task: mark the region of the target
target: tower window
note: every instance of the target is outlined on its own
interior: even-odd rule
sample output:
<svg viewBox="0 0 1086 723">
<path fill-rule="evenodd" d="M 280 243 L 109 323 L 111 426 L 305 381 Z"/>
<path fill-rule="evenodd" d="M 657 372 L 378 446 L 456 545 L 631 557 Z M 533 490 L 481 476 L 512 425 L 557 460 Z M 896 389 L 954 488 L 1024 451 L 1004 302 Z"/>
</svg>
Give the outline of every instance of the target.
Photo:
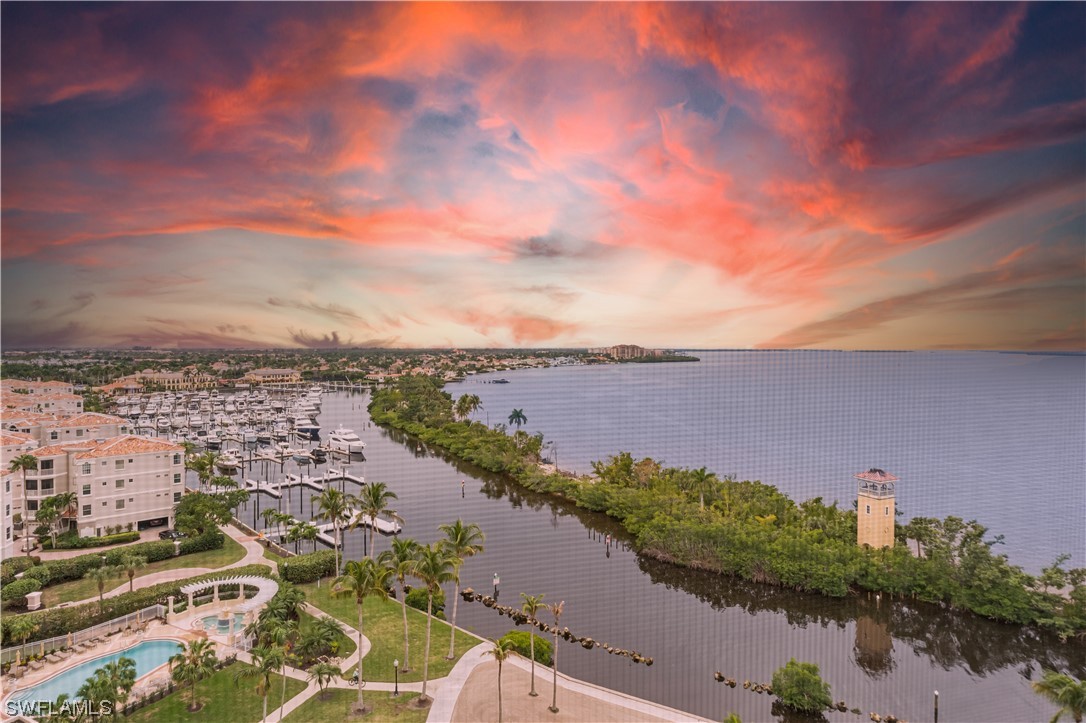
<svg viewBox="0 0 1086 723">
<path fill-rule="evenodd" d="M 870 505 L 866 505 L 866 514 L 870 515 L 871 513 L 871 507 Z"/>
<path fill-rule="evenodd" d="M 889 508 L 887 505 L 884 509 L 884 513 L 887 517 L 889 514 Z"/>
</svg>

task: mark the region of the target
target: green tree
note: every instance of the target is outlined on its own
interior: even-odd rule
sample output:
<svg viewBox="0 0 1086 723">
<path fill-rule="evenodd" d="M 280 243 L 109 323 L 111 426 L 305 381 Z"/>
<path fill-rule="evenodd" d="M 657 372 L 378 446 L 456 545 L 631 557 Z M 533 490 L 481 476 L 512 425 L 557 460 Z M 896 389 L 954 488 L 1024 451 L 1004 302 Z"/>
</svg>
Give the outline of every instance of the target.
<svg viewBox="0 0 1086 723">
<path fill-rule="evenodd" d="M 99 594 L 99 611 L 101 611 L 104 601 L 104 589 L 106 584 L 114 577 L 120 574 L 121 570 L 118 567 L 106 565 L 88 570 L 83 577 L 96 583 Z"/>
<path fill-rule="evenodd" d="M 522 606 L 522 610 L 530 619 L 535 620 L 539 610 L 546 606 L 543 602 L 544 595 L 529 595 L 522 592 L 520 595 L 523 601 Z M 538 696 L 535 687 L 535 634 L 530 634 L 529 638 L 530 644 L 531 676 L 531 687 L 529 695 L 534 697 Z"/>
<path fill-rule="evenodd" d="M 369 555 L 371 559 L 375 558 L 374 545 L 374 539 L 377 519 L 383 515 L 402 524 L 403 520 L 388 504 L 393 500 L 399 499 L 397 495 L 389 489 L 385 483 L 379 482 L 369 482 L 363 487 L 361 492 L 355 499 L 359 507 L 358 513 L 352 521 L 350 527 L 352 529 L 369 519 Z"/>
<path fill-rule="evenodd" d="M 287 534 L 286 541 L 295 543 L 295 554 L 298 554 L 298 546 L 300 541 L 309 541 L 313 543 L 313 551 L 315 551 L 315 545 L 319 531 L 317 527 L 309 522 L 305 521 L 294 521 Z"/>
<path fill-rule="evenodd" d="M 441 543 L 456 560 L 454 570 L 454 591 L 451 623 L 450 648 L 446 659 L 453 660 L 455 652 L 455 641 L 457 606 L 459 595 L 460 571 L 465 559 L 473 556 L 484 551 L 485 535 L 477 524 L 471 523 L 466 525 L 459 518 L 453 523 L 439 526 L 439 530 L 447 536 Z"/>
<path fill-rule="evenodd" d="M 408 586 L 406 583 L 407 577 L 411 575 L 417 561 L 419 545 L 413 538 L 396 538 L 392 539 L 392 549 L 382 552 L 379 561 L 390 568 L 393 576 L 400 585 L 400 599 L 402 611 L 403 624 L 404 656 L 402 672 L 410 672 L 408 623 L 406 614 Z"/>
<path fill-rule="evenodd" d="M 490 649 L 483 651 L 482 655 L 492 655 L 498 663 L 498 674 L 497 678 L 498 686 L 498 723 L 501 723 L 503 716 L 501 683 L 502 667 L 505 660 L 516 653 L 515 652 L 510 641 L 503 639 L 497 639 Z"/>
<path fill-rule="evenodd" d="M 690 489 L 699 495 L 699 506 L 703 511 L 705 507 L 704 499 L 706 494 L 711 492 L 719 481 L 715 474 L 707 471 L 708 470 L 704 467 L 690 471 L 689 476 Z"/>
<path fill-rule="evenodd" d="M 308 680 L 317 682 L 320 692 L 319 694 L 322 699 L 326 697 L 325 688 L 331 681 L 342 675 L 342 672 L 340 668 L 330 663 L 320 662 L 309 668 Z"/>
<path fill-rule="evenodd" d="M 76 511 L 78 503 L 78 497 L 75 492 L 65 492 L 53 496 L 47 499 L 53 500 L 54 505 L 58 511 L 60 518 L 66 521 L 66 529 L 71 530 L 73 517 L 67 513 Z"/>
<path fill-rule="evenodd" d="M 56 532 L 55 525 L 60 520 L 61 512 L 55 501 L 55 497 L 48 497 L 42 501 L 35 515 L 35 519 L 40 525 L 48 526 L 49 534 L 54 550 L 56 546 Z"/>
<path fill-rule="evenodd" d="M 11 470 L 20 472 L 21 482 L 25 491 L 25 484 L 26 472 L 29 470 L 35 470 L 39 467 L 37 457 L 31 454 L 25 453 L 15 457 L 10 461 L 9 466 Z M 26 549 L 26 553 L 29 558 L 33 547 L 30 534 L 25 534 Z"/>
<path fill-rule="evenodd" d="M 518 429 L 528 421 L 522 409 L 518 409 L 514 408 L 508 418 L 509 424 L 517 427 Z"/>
<path fill-rule="evenodd" d="M 817 664 L 798 662 L 793 658 L 784 666 L 775 672 L 772 679 L 772 685 L 774 694 L 783 706 L 798 711 L 808 713 L 819 713 L 828 707 L 832 702 L 829 685 L 822 681 Z"/>
<path fill-rule="evenodd" d="M 1051 723 L 1056 723 L 1064 713 L 1070 715 L 1076 723 L 1082 723 L 1086 706 L 1086 681 L 1078 680 L 1069 675 L 1058 673 L 1052 670 L 1045 670 L 1042 679 L 1031 684 L 1034 691 L 1041 695 L 1060 708 L 1051 719 Z"/>
<path fill-rule="evenodd" d="M 340 526 L 350 520 L 350 501 L 348 496 L 332 487 L 327 487 L 322 493 L 313 496 L 312 501 L 316 502 L 318 508 L 314 518 L 332 522 L 334 533 L 335 566 L 336 576 L 340 575 Z"/>
<path fill-rule="evenodd" d="M 426 696 L 433 610 L 432 605 L 435 591 L 439 590 L 441 585 L 452 580 L 455 572 L 456 560 L 441 544 L 420 546 L 418 553 L 418 559 L 411 574 L 425 584 L 427 592 L 427 622 L 422 691 L 420 697 L 420 702 L 425 703 L 429 700 Z"/>
<path fill-rule="evenodd" d="M 482 407 L 481 400 L 477 395 L 471 394 L 466 394 L 459 397 L 454 407 L 454 412 L 457 419 L 462 420 L 469 418 L 473 413 Z"/>
<path fill-rule="evenodd" d="M 130 583 L 130 592 L 134 592 L 134 578 L 137 572 L 147 564 L 146 558 L 141 556 L 129 554 L 125 554 L 121 558 L 116 568 L 127 575 Z"/>
<path fill-rule="evenodd" d="M 358 622 L 358 651 L 363 650 L 363 612 L 365 600 L 370 597 L 387 600 L 387 591 L 389 578 L 392 572 L 387 566 L 371 558 L 367 558 L 360 561 L 348 561 L 345 566 L 344 574 L 333 581 L 332 596 L 353 596 L 356 603 Z M 358 665 L 359 680 L 356 713 L 363 714 L 367 712 L 363 699 L 363 661 L 360 657 Z"/>
<path fill-rule="evenodd" d="M 237 687 L 243 679 L 252 678 L 257 678 L 257 684 L 256 691 L 262 696 L 263 704 L 261 721 L 267 720 L 267 699 L 273 675 L 285 667 L 286 655 L 285 649 L 274 647 L 262 646 L 255 648 L 251 651 L 252 665 L 241 667 L 235 672 L 234 682 Z"/>
<path fill-rule="evenodd" d="M 198 682 L 214 673 L 217 658 L 213 642 L 206 639 L 197 639 L 188 642 L 188 645 L 178 645 L 180 651 L 169 658 L 169 663 L 172 679 L 180 685 L 188 685 L 190 690 L 190 701 L 187 709 L 192 713 L 200 709 L 196 700 L 195 687 Z"/>
<path fill-rule="evenodd" d="M 116 661 L 108 663 L 94 672 L 78 690 L 77 695 L 81 700 L 107 703 L 115 718 L 119 707 L 127 701 L 136 680 L 136 672 L 135 661 L 131 658 L 122 656 Z"/>
<path fill-rule="evenodd" d="M 557 714 L 559 710 L 556 703 L 557 683 L 557 661 L 558 643 L 559 625 L 561 616 L 564 611 L 564 601 L 548 606 L 554 618 L 554 626 L 553 628 L 554 640 L 552 652 L 553 660 L 552 671 L 553 671 L 552 694 L 552 703 L 549 708 L 550 712 Z"/>
</svg>

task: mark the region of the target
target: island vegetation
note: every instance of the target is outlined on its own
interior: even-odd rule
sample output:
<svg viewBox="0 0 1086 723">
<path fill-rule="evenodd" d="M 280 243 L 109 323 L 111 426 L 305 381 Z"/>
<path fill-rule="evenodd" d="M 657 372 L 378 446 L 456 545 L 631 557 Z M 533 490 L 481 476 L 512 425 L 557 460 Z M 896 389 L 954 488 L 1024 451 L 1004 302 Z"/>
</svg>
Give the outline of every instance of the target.
<svg viewBox="0 0 1086 723">
<path fill-rule="evenodd" d="M 491 472 L 503 474 L 530 490 L 563 496 L 583 508 L 604 513 L 623 523 L 641 554 L 681 566 L 712 571 L 762 583 L 837 597 L 863 592 L 916 599 L 974 613 L 1003 622 L 1034 625 L 1054 631 L 1062 638 L 1086 638 L 1086 568 L 1064 569 L 1068 557 L 1060 556 L 1038 576 L 1030 575 L 993 549 L 1001 542 L 980 523 L 959 518 L 917 518 L 899 527 L 894 548 L 876 549 L 856 546 L 856 512 L 816 498 L 798 504 L 769 484 L 720 477 L 704 469 L 668 468 L 649 458 L 637 460 L 625 451 L 593 465 L 595 475 L 579 479 L 541 467 L 542 435 L 531 435 L 519 428 L 510 435 L 501 423 L 494 428 L 453 415 L 455 402 L 434 378 L 410 374 L 375 392 L 368 409 L 375 422 L 401 430 Z"/>
</svg>

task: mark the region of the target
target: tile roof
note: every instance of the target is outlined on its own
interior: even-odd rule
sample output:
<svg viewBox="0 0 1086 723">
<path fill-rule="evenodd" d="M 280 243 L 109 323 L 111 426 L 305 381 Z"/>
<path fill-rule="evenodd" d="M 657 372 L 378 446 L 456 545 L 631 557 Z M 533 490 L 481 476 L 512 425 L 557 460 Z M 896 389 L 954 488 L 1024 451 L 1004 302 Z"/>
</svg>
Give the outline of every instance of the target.
<svg viewBox="0 0 1086 723">
<path fill-rule="evenodd" d="M 179 445 L 149 438 L 132 435 L 122 435 L 97 444 L 93 448 L 76 455 L 76 459 L 82 459 L 159 452 L 183 452 L 184 448 Z"/>
<path fill-rule="evenodd" d="M 28 453 L 40 458 L 45 457 L 53 457 L 63 455 L 70 451 L 83 450 L 96 446 L 98 443 L 93 440 L 86 440 L 84 441 L 75 441 L 62 444 L 49 445 L 31 450 Z"/>
<path fill-rule="evenodd" d="M 8 431 L 0 430 L 0 445 L 5 446 L 14 445 L 34 441 L 34 438 L 30 435 L 15 431 Z"/>
<path fill-rule="evenodd" d="M 94 412 L 85 412 L 74 416 L 60 419 L 52 423 L 42 425 L 47 428 L 84 427 L 104 425 L 123 424 L 127 425 L 128 421 L 120 417 Z"/>
</svg>

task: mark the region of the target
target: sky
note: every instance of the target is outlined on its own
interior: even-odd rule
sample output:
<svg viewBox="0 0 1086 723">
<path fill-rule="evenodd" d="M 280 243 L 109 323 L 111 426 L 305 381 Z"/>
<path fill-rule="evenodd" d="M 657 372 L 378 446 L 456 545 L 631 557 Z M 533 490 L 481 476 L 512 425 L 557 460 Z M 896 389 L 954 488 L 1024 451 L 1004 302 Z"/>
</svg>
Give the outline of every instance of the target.
<svg viewBox="0 0 1086 723">
<path fill-rule="evenodd" d="M 320 4 L 316 3 L 72 4 L 4 2 L 0 7 L 0 255 L 3 347 L 582 347 L 629 343 L 669 348 L 1002 349 L 1083 351 L 1086 342 L 1086 3 Z"/>
</svg>

